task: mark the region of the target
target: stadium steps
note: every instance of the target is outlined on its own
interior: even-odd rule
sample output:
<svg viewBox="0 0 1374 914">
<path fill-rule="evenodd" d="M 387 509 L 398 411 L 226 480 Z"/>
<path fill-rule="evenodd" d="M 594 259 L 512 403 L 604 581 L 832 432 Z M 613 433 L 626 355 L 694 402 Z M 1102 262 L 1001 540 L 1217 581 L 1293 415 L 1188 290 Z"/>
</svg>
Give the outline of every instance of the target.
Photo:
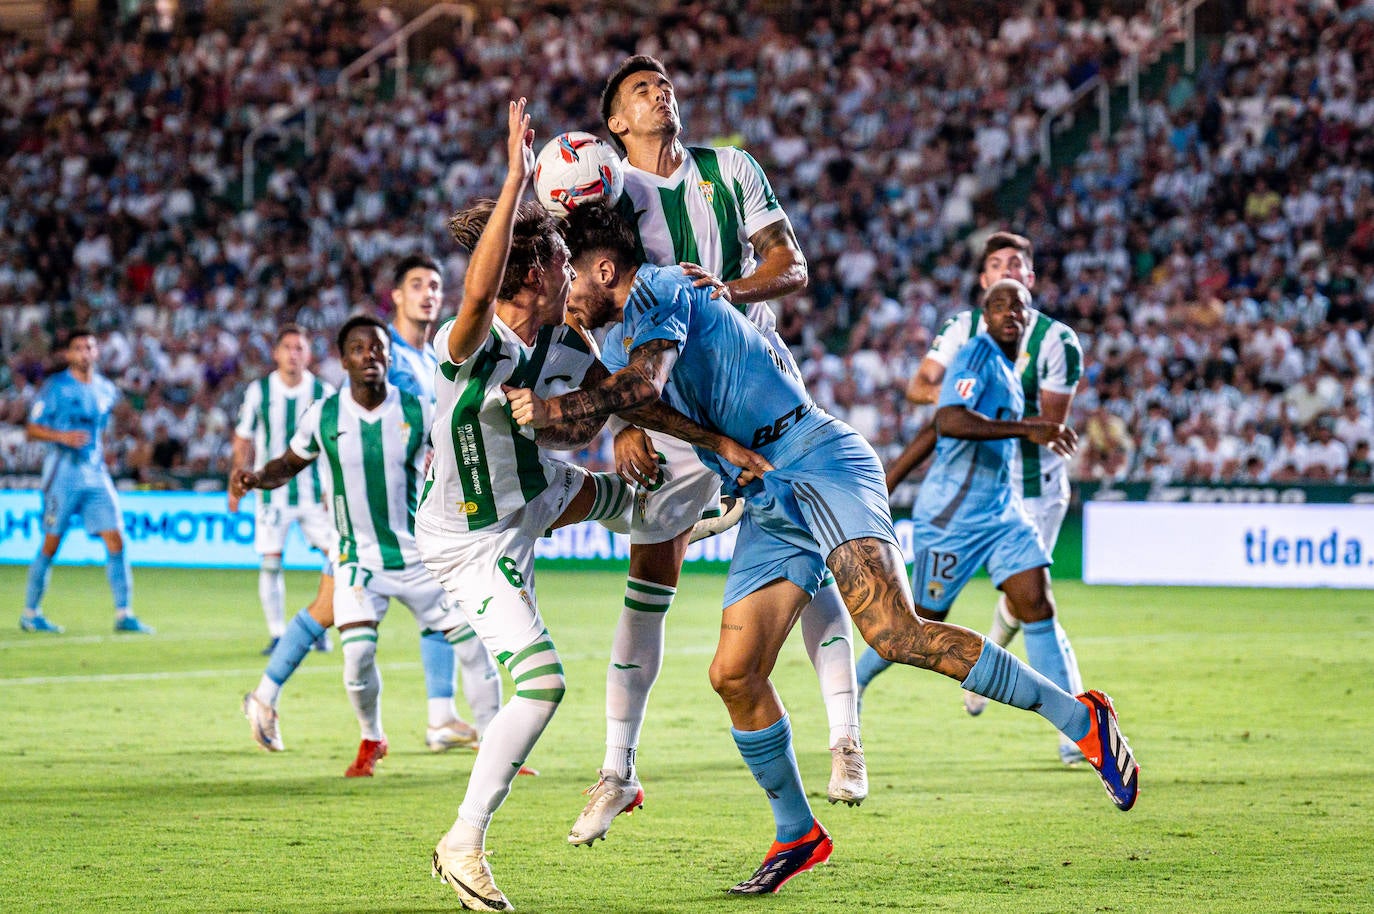
<svg viewBox="0 0 1374 914">
<path fill-rule="evenodd" d="M 1055 134 L 1049 170 L 1053 175 L 1070 166 L 1088 147 L 1090 138 L 1099 129 L 1098 110 L 1091 104 L 1084 104 L 1078 110 L 1072 126 Z M 1038 156 L 1006 178 L 994 193 L 996 209 L 998 213 L 1011 214 L 1019 212 L 1027 203 L 1035 175 L 1040 167 Z M 1142 105 L 1162 92 L 1169 64 L 1183 66 L 1184 45 L 1180 42 L 1162 54 L 1152 65 L 1141 72 L 1139 90 Z M 1128 88 L 1118 84 L 1110 90 L 1109 130 L 1113 136 L 1127 118 L 1129 111 Z M 1198 35 L 1197 60 L 1205 60 L 1208 45 L 1220 37 Z"/>
</svg>

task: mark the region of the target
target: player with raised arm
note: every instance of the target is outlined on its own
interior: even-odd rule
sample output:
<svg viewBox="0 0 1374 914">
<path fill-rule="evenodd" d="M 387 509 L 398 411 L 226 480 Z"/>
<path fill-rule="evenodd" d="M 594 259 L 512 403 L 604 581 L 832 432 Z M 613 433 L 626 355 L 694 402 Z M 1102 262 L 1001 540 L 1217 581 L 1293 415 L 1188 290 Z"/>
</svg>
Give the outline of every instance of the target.
<svg viewBox="0 0 1374 914">
<path fill-rule="evenodd" d="M 336 529 L 336 574 L 345 586 L 334 590 L 333 615 L 340 634 L 344 663 L 344 683 L 363 733 L 357 756 L 345 772 L 346 777 L 372 776 L 377 762 L 387 754 L 388 744 L 381 724 L 380 699 L 382 680 L 376 665 L 377 632 L 393 596 L 407 606 L 422 626 L 456 636 L 463 622 L 442 589 L 421 565 L 412 532 L 419 485 L 428 454 L 427 432 L 432 414 L 430 404 L 387 383 L 389 337 L 383 322 L 360 314 L 344 322 L 336 342 L 349 383 L 346 389 L 317 401 L 303 414 L 286 450 L 256 471 L 242 470 L 232 480 L 231 492 L 238 497 L 252 489 L 276 490 L 324 457 Z"/>
<path fill-rule="evenodd" d="M 779 357 L 791 363 L 792 355 L 775 330 L 776 320 L 768 302 L 806 287 L 807 263 L 786 215 L 759 165 L 741 148 L 684 147 L 676 97 L 665 67 L 653 57 L 637 56 L 626 59 L 608 79 L 601 97 L 601 116 L 613 140 L 624 151 L 625 184 L 618 209 L 636 232 L 636 243 L 646 262 L 661 265 L 681 264 L 701 285 L 720 277 L 719 293 L 735 304 L 771 343 Z M 607 749 L 597 783 L 567 839 L 574 844 L 589 844 L 605 836 L 615 816 L 643 799 L 636 771 L 636 755 L 649 694 L 662 665 L 665 617 L 675 594 L 684 557 L 696 520 L 720 504 L 720 481 L 685 442 L 630 427 L 615 435 L 616 467 L 642 487 L 631 521 L 630 566 L 624 604 L 615 633 L 607 673 Z M 868 785 L 860 733 L 852 629 L 840 594 L 828 578 L 800 619 L 806 650 L 817 672 L 828 719 L 832 768 L 828 800 L 855 806 L 867 797 Z"/>
<path fill-rule="evenodd" d="M 294 323 L 279 327 L 272 354 L 276 369 L 246 386 L 233 439 L 229 481 L 249 467 L 260 469 L 292 439 L 299 419 L 312 403 L 334 392 L 331 386 L 307 370 L 311 360 L 310 341 L 305 330 Z M 332 599 L 332 581 L 327 555 L 335 537 L 317 467 L 297 480 L 293 478 L 283 491 L 261 492 L 255 508 L 254 547 L 260 558 L 258 590 L 271 641 L 262 653 L 271 656 L 286 632 L 283 551 L 290 526 L 296 524 L 308 543 L 327 556 L 316 602 L 326 606 Z M 311 643 L 326 651 L 328 634 L 322 631 Z M 229 494 L 229 511 L 237 512 L 240 499 Z M 296 614 L 309 616 L 309 606 Z"/>
<path fill-rule="evenodd" d="M 1082 353 L 1076 333 L 1068 326 L 1032 308 L 1020 346 L 1020 374 L 1027 418 L 1039 418 L 1066 424 L 1082 368 Z M 1033 666 L 1050 676 L 1062 687 L 1077 694 L 1083 688 L 1076 657 L 1058 618 L 1053 598 L 1034 607 L 1018 607 L 1000 592 L 988 637 L 1005 648 L 1024 626 L 1027 637 L 1027 653 Z M 1013 484 L 1020 489 L 1023 510 L 1040 534 L 1047 554 L 1052 557 L 1071 494 L 1065 460 L 1051 449 L 1023 439 L 1017 442 L 1018 472 Z M 981 307 L 957 313 L 945 322 L 908 387 L 907 397 L 915 403 L 936 403 L 947 370 L 964 345 L 987 327 Z M 1029 290 L 1034 288 L 1033 249 L 1029 239 L 1006 231 L 992 234 L 984 245 L 978 279 L 984 291 L 1002 279 L 1015 279 Z M 933 426 L 923 430 L 888 470 L 889 490 L 896 487 L 935 447 Z M 859 684 L 862 691 L 886 666 L 876 654 L 866 652 L 859 660 Z M 1062 763 L 1072 766 L 1082 762 L 1082 755 L 1072 741 L 1060 738 L 1058 750 Z M 975 717 L 987 707 L 985 697 L 966 691 L 963 696 L 966 711 Z"/>
<path fill-rule="evenodd" d="M 496 885 L 485 856 L 485 837 L 492 817 L 508 795 L 514 777 L 556 711 L 564 693 L 564 675 L 557 649 L 538 608 L 534 575 L 534 544 L 549 529 L 577 522 L 624 516 L 632 502 L 632 489 L 615 474 L 595 474 L 551 457 L 546 450 L 581 446 L 604 426 L 604 416 L 537 434 L 512 420 L 506 389 L 533 389 L 545 397 L 577 385 L 602 383 L 608 375 L 595 356 L 591 341 L 564 321 L 572 272 L 566 247 L 551 216 L 535 202 L 519 205 L 533 170 L 532 132 L 523 99 L 510 105 L 508 117 L 508 171 L 497 201 L 482 201 L 457 214 L 449 224 L 455 240 L 472 251 L 459 313 L 439 328 L 434 345 L 441 358 L 433 439 L 436 452 L 425 482 L 416 519 L 416 540 L 425 564 L 456 600 L 481 640 L 511 674 L 517 690 L 487 728 L 455 822 L 435 848 L 432 870 L 455 890 L 465 908 L 510 911 L 510 902 Z M 756 454 L 658 404 L 646 404 L 632 419 L 721 452 L 750 477 L 769 468 Z"/>
<path fill-rule="evenodd" d="M 828 859 L 833 845 L 807 803 L 793 752 L 788 718 L 769 678 L 779 650 L 802 609 L 830 570 L 862 635 L 884 658 L 940 672 L 982 695 L 1040 714 L 1082 746 L 1118 808 L 1128 809 L 1135 803 L 1138 771 L 1109 703 L 1099 693 L 1069 694 L 998 646 L 963 628 L 917 617 L 887 503 L 882 467 L 871 447 L 856 432 L 818 408 L 788 364 L 742 315 L 678 267 L 660 268 L 639 261 L 630 227 L 603 206 L 574 210 L 568 229 L 577 273 L 571 306 L 588 328 L 622 322 L 605 339 L 606 358 L 623 351 L 624 366 L 603 383 L 548 400 L 531 390 L 509 391 L 512 414 L 520 423 L 544 430 L 642 406 L 663 396 L 687 416 L 738 441 L 751 441 L 773 469 L 748 485 L 733 482 L 736 470 L 721 458 L 702 453 L 733 491 L 746 497 L 746 507 L 727 581 L 719 643 L 710 668 L 711 681 L 729 711 L 736 744 L 773 808 L 776 838 L 755 873 L 729 891 L 744 894 L 773 892 L 798 873 Z M 1010 366 L 1022 325 L 1011 319 L 1001 322 L 997 356 Z M 1058 424 L 1033 424 L 1025 432 L 1038 443 L 1071 442 L 1073 433 Z M 995 426 L 986 437 L 1006 437 L 1005 428 Z"/>
<path fill-rule="evenodd" d="M 61 634 L 63 628 L 45 617 L 40 606 L 50 578 L 50 568 L 74 515 L 80 515 L 87 534 L 101 537 L 107 552 L 106 572 L 114 600 L 116 633 L 153 634 L 153 629 L 140 621 L 131 610 L 132 573 L 123 538 L 120 509 L 113 481 L 105 462 L 102 437 L 120 393 L 116 385 L 97 371 L 98 343 L 94 333 L 80 327 L 69 334 L 65 353 L 68 367 L 45 380 L 32 407 L 25 430 L 28 439 L 50 444 L 42 470 L 43 524 L 44 539 L 30 567 L 20 627 L 24 632 Z"/>
</svg>

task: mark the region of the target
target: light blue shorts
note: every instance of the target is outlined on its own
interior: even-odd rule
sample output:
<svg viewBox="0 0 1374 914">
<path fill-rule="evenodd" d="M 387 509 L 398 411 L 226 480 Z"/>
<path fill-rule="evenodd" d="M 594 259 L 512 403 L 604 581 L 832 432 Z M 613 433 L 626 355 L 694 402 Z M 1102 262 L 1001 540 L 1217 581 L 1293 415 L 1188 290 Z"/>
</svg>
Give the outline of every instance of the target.
<svg viewBox="0 0 1374 914">
<path fill-rule="evenodd" d="M 985 566 L 997 588 L 1008 578 L 1023 571 L 1050 565 L 1051 560 L 1035 527 L 1020 513 L 1014 517 L 992 524 L 940 529 L 919 518 L 914 519 L 912 532 L 914 558 L 912 582 L 914 598 L 920 606 L 933 611 L 947 611 L 963 588 L 980 567 Z"/>
<path fill-rule="evenodd" d="M 753 484 L 746 492 L 746 514 L 741 523 L 726 584 L 724 605 L 728 606 L 778 579 L 787 579 L 813 596 L 830 574 L 824 561 L 836 547 L 851 540 L 869 537 L 898 544 L 889 509 L 883 468 L 871 446 L 857 433 L 837 421 L 826 427 L 833 432 L 812 438 L 810 448 L 798 458 L 764 475 L 761 485 Z"/>
<path fill-rule="evenodd" d="M 92 536 L 108 530 L 123 530 L 116 491 L 111 478 L 106 474 L 103 478 L 89 479 L 69 478 L 65 481 L 60 477 L 50 482 L 43 494 L 43 528 L 46 535 L 62 536 L 70 525 L 74 516 L 80 514 L 86 532 Z"/>
</svg>

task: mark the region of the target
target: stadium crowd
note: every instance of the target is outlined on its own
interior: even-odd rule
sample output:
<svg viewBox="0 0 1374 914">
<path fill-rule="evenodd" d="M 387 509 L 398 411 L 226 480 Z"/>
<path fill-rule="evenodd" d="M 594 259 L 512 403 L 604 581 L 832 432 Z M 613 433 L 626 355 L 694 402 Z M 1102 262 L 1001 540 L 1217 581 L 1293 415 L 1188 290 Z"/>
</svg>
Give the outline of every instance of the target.
<svg viewBox="0 0 1374 914">
<path fill-rule="evenodd" d="M 247 381 L 268 371 L 275 327 L 288 319 L 315 330 L 316 371 L 336 383 L 343 375 L 327 341 L 352 310 L 388 314 L 391 265 L 417 249 L 441 259 L 451 314 L 466 264 L 443 228 L 449 212 L 472 197 L 495 192 L 504 167 L 492 112 L 513 93 L 528 93 L 540 135 L 597 127 L 596 98 L 605 75 L 627 52 L 661 56 L 678 83 L 689 142 L 742 144 L 763 162 L 810 262 L 810 288 L 778 304 L 779 322 L 818 400 L 892 457 L 929 416 L 904 404 L 903 390 L 942 319 L 972 301 L 980 240 L 1008 226 L 1035 240 L 1036 304 L 1078 330 L 1086 357 L 1073 420 L 1084 441 L 1073 471 L 1080 479 L 1369 481 L 1373 417 L 1370 317 L 1374 304 L 1374 13 L 1367 2 L 1285 2 L 1278 18 L 1261 3 L 1208 50 L 1194 74 L 1170 69 L 1161 91 L 1107 141 L 1097 140 L 1064 172 L 1039 171 L 1019 213 L 992 212 L 990 190 L 1036 155 L 1039 117 L 1097 74 L 1113 80 L 1133 53 L 1148 65 L 1177 37 L 1170 2 L 1126 16 L 1108 2 L 960 4 L 910 1 L 868 3 L 798 29 L 768 17 L 763 2 L 685 4 L 633 44 L 631 14 L 616 5 L 530 6 L 432 44 L 399 98 L 364 87 L 342 98 L 334 90 L 341 68 L 398 27 L 396 16 L 343 3 L 291 3 L 274 22 L 246 19 L 224 29 L 199 17 L 167 23 L 150 10 L 97 41 L 58 21 L 45 44 L 0 38 L 0 222 L 0 472 L 36 474 L 43 450 L 23 438 L 24 415 L 68 328 L 87 324 L 100 332 L 102 370 L 124 390 L 109 452 L 116 474 L 145 485 L 223 484 L 234 414 Z M 291 128 L 267 133 L 257 147 L 263 194 L 240 208 L 243 143 L 255 127 L 312 100 L 317 110 L 312 156 L 299 155 Z"/>
</svg>

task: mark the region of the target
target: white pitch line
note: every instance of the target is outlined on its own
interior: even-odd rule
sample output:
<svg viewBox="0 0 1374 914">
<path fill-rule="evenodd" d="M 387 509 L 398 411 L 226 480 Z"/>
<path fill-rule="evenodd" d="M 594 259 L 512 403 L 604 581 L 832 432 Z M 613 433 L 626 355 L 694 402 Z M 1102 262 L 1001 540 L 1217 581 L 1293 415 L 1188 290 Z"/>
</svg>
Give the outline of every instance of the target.
<svg viewBox="0 0 1374 914">
<path fill-rule="evenodd" d="M 97 674 L 0 678 L 0 688 L 14 686 L 144 682 L 232 677 L 248 679 L 262 675 L 262 668 L 252 669 L 211 669 L 133 673 Z M 665 655 L 694 656 L 714 654 L 715 645 L 696 645 L 665 649 Z M 418 670 L 422 667 L 418 662 L 400 661 L 377 664 L 381 672 Z M 338 667 L 313 665 L 298 668 L 292 676 L 323 674 L 338 675 Z M 605 659 L 606 654 L 564 654 L 562 659 L 569 662 L 579 662 Z"/>
</svg>

